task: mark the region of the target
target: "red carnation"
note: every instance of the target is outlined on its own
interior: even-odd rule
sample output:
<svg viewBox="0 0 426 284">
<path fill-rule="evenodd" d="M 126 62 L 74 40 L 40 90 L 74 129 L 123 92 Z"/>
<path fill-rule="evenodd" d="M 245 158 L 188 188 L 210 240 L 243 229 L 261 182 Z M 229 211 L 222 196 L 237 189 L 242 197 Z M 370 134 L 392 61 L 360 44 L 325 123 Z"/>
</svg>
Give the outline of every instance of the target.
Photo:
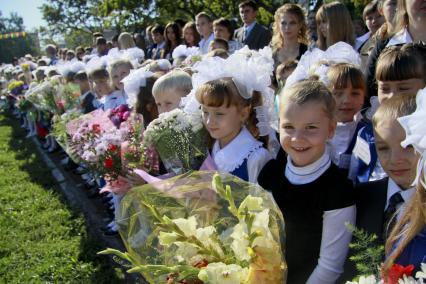
<svg viewBox="0 0 426 284">
<path fill-rule="evenodd" d="M 104 161 L 104 167 L 107 169 L 111 169 L 113 166 L 113 162 L 112 158 L 106 158 Z"/>
<path fill-rule="evenodd" d="M 414 265 L 409 265 L 405 267 L 401 265 L 397 264 L 394 264 L 388 272 L 385 279 L 385 283 L 388 284 L 398 284 L 398 280 L 402 278 L 403 278 L 404 274 L 406 277 L 411 276 L 414 269 Z"/>
<path fill-rule="evenodd" d="M 108 149 L 110 151 L 116 151 L 117 150 L 117 146 L 112 144 L 109 144 Z"/>
<path fill-rule="evenodd" d="M 93 124 L 92 127 L 93 132 L 98 134 L 99 133 L 101 132 L 101 129 L 99 124 Z"/>
</svg>

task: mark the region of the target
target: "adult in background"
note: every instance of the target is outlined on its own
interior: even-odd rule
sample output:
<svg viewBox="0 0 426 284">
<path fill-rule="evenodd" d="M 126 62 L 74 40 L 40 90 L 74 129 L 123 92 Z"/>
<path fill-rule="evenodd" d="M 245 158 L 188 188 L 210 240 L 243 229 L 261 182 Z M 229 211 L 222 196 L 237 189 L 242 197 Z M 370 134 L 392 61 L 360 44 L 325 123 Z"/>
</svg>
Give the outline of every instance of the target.
<svg viewBox="0 0 426 284">
<path fill-rule="evenodd" d="M 244 25 L 240 28 L 236 30 L 234 36 L 236 40 L 240 42 L 244 45 L 248 45 L 249 48 L 256 50 L 261 49 L 269 44 L 271 40 L 271 32 L 265 27 L 257 23 L 256 20 L 258 9 L 256 2 L 249 0 L 243 2 L 239 4 L 239 8 L 240 16 Z"/>
<path fill-rule="evenodd" d="M 290 61 L 297 60 L 307 51 L 308 47 L 307 28 L 305 15 L 303 10 L 298 4 L 287 3 L 279 8 L 275 13 L 274 18 L 272 43 L 271 43 L 275 68 L 280 64 Z"/>
<path fill-rule="evenodd" d="M 368 95 L 369 97 L 377 95 L 377 83 L 375 79 L 376 64 L 379 57 L 384 48 L 395 45 L 401 45 L 406 43 L 417 42 L 421 41 L 426 43 L 426 8 L 424 1 L 416 0 L 400 0 L 397 4 L 394 25 L 391 30 L 388 28 L 388 37 L 377 41 L 376 45 L 369 57 L 366 70 L 367 76 Z"/>
<path fill-rule="evenodd" d="M 118 45 L 120 50 L 125 50 L 131 48 L 136 47 L 136 46 L 135 42 L 131 34 L 126 32 L 124 32 L 120 34 L 118 38 Z"/>
<path fill-rule="evenodd" d="M 147 47 L 146 52 L 147 57 L 145 57 L 149 59 L 152 58 L 152 51 L 156 46 L 157 45 L 153 42 L 152 33 L 151 33 L 153 26 L 150 25 L 146 27 L 145 32 L 145 43 Z"/>
<path fill-rule="evenodd" d="M 218 19 L 213 22 L 213 27 L 214 35 L 216 39 L 218 38 L 226 40 L 228 44 L 228 50 L 226 50 L 230 53 L 234 53 L 237 50 L 243 47 L 242 43 L 233 39 L 234 29 L 230 20 L 227 19 L 222 17 L 223 18 Z"/>
</svg>

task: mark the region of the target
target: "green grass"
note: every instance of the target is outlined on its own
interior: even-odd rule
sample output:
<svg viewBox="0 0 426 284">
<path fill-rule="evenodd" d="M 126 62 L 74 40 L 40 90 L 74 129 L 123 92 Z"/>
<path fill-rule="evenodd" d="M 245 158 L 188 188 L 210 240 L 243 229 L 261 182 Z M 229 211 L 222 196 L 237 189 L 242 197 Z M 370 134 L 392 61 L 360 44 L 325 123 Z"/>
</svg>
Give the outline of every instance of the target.
<svg viewBox="0 0 426 284">
<path fill-rule="evenodd" d="M 96 256 L 96 252 L 103 248 L 97 246 L 86 232 L 85 220 L 70 209 L 55 190 L 55 183 L 49 171 L 40 157 L 35 152 L 33 143 L 29 140 L 24 138 L 25 133 L 19 128 L 17 119 L 4 114 L 0 113 L 0 283 L 117 283 L 122 282 L 123 275 L 119 269 L 115 269 L 109 266 L 105 257 Z"/>
</svg>

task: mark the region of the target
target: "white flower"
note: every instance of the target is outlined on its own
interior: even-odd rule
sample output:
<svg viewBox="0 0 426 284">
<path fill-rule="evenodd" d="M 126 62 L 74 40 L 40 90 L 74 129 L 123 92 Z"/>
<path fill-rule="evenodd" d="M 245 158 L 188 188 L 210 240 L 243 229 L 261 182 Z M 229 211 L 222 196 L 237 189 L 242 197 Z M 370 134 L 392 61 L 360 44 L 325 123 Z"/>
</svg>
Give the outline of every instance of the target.
<svg viewBox="0 0 426 284">
<path fill-rule="evenodd" d="M 378 283 L 374 275 L 369 275 L 371 276 L 361 276 L 358 281 L 347 281 L 346 284 L 376 284 Z"/>
<path fill-rule="evenodd" d="M 254 197 L 250 195 L 248 195 L 242 202 L 239 207 L 238 211 L 243 213 L 246 207 L 248 211 L 259 211 L 263 209 L 262 205 L 263 203 L 263 199 L 259 197 Z"/>
<path fill-rule="evenodd" d="M 416 274 L 416 278 L 421 279 L 426 279 L 426 264 L 424 263 L 422 263 L 421 266 L 421 271 L 418 271 Z"/>
<path fill-rule="evenodd" d="M 238 259 L 242 261 L 249 261 L 251 258 L 248 251 L 249 243 L 248 236 L 248 232 L 247 225 L 244 223 L 240 223 L 235 226 L 234 227 L 233 234 L 232 232 L 231 237 L 233 240 L 231 244 L 231 248 L 237 258 Z"/>
<path fill-rule="evenodd" d="M 165 246 L 169 246 L 171 245 L 177 240 L 178 236 L 177 234 L 173 232 L 173 233 L 160 232 L 159 237 L 158 237 L 160 245 Z"/>
<path fill-rule="evenodd" d="M 235 264 L 226 265 L 226 264 L 220 262 L 218 263 L 211 263 L 206 267 L 201 270 L 198 275 L 198 278 L 207 284 L 239 284 L 243 282 L 247 277 L 248 273 L 248 269 Z"/>
<path fill-rule="evenodd" d="M 259 246 L 260 247 L 271 247 L 276 243 L 269 229 L 269 209 L 266 209 L 258 213 L 255 213 L 255 217 L 252 226 L 252 233 L 256 231 L 259 235 L 253 242 L 251 247 Z M 235 226 L 231 237 L 233 240 L 231 244 L 231 248 L 234 252 L 236 256 L 239 260 L 244 260 L 248 261 L 252 258 L 249 253 L 249 241 L 248 228 L 246 222 L 241 222 Z"/>
<path fill-rule="evenodd" d="M 398 280 L 398 284 L 421 284 L 424 282 L 419 280 L 417 281 L 412 277 L 408 277 L 405 275 L 403 275 L 403 278 Z"/>
</svg>

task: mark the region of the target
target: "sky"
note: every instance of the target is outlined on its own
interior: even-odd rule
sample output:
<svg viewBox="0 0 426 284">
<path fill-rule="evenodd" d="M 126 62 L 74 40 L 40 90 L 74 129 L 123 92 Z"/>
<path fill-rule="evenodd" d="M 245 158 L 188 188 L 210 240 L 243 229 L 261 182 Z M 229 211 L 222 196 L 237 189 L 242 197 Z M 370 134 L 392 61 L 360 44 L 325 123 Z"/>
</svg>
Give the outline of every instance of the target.
<svg viewBox="0 0 426 284">
<path fill-rule="evenodd" d="M 0 0 L 0 9 L 3 17 L 9 17 L 11 12 L 15 12 L 23 18 L 24 24 L 27 31 L 30 31 L 35 28 L 40 26 L 47 25 L 42 19 L 42 15 L 40 11 L 37 7 L 39 7 L 43 4 L 45 0 Z"/>
</svg>

